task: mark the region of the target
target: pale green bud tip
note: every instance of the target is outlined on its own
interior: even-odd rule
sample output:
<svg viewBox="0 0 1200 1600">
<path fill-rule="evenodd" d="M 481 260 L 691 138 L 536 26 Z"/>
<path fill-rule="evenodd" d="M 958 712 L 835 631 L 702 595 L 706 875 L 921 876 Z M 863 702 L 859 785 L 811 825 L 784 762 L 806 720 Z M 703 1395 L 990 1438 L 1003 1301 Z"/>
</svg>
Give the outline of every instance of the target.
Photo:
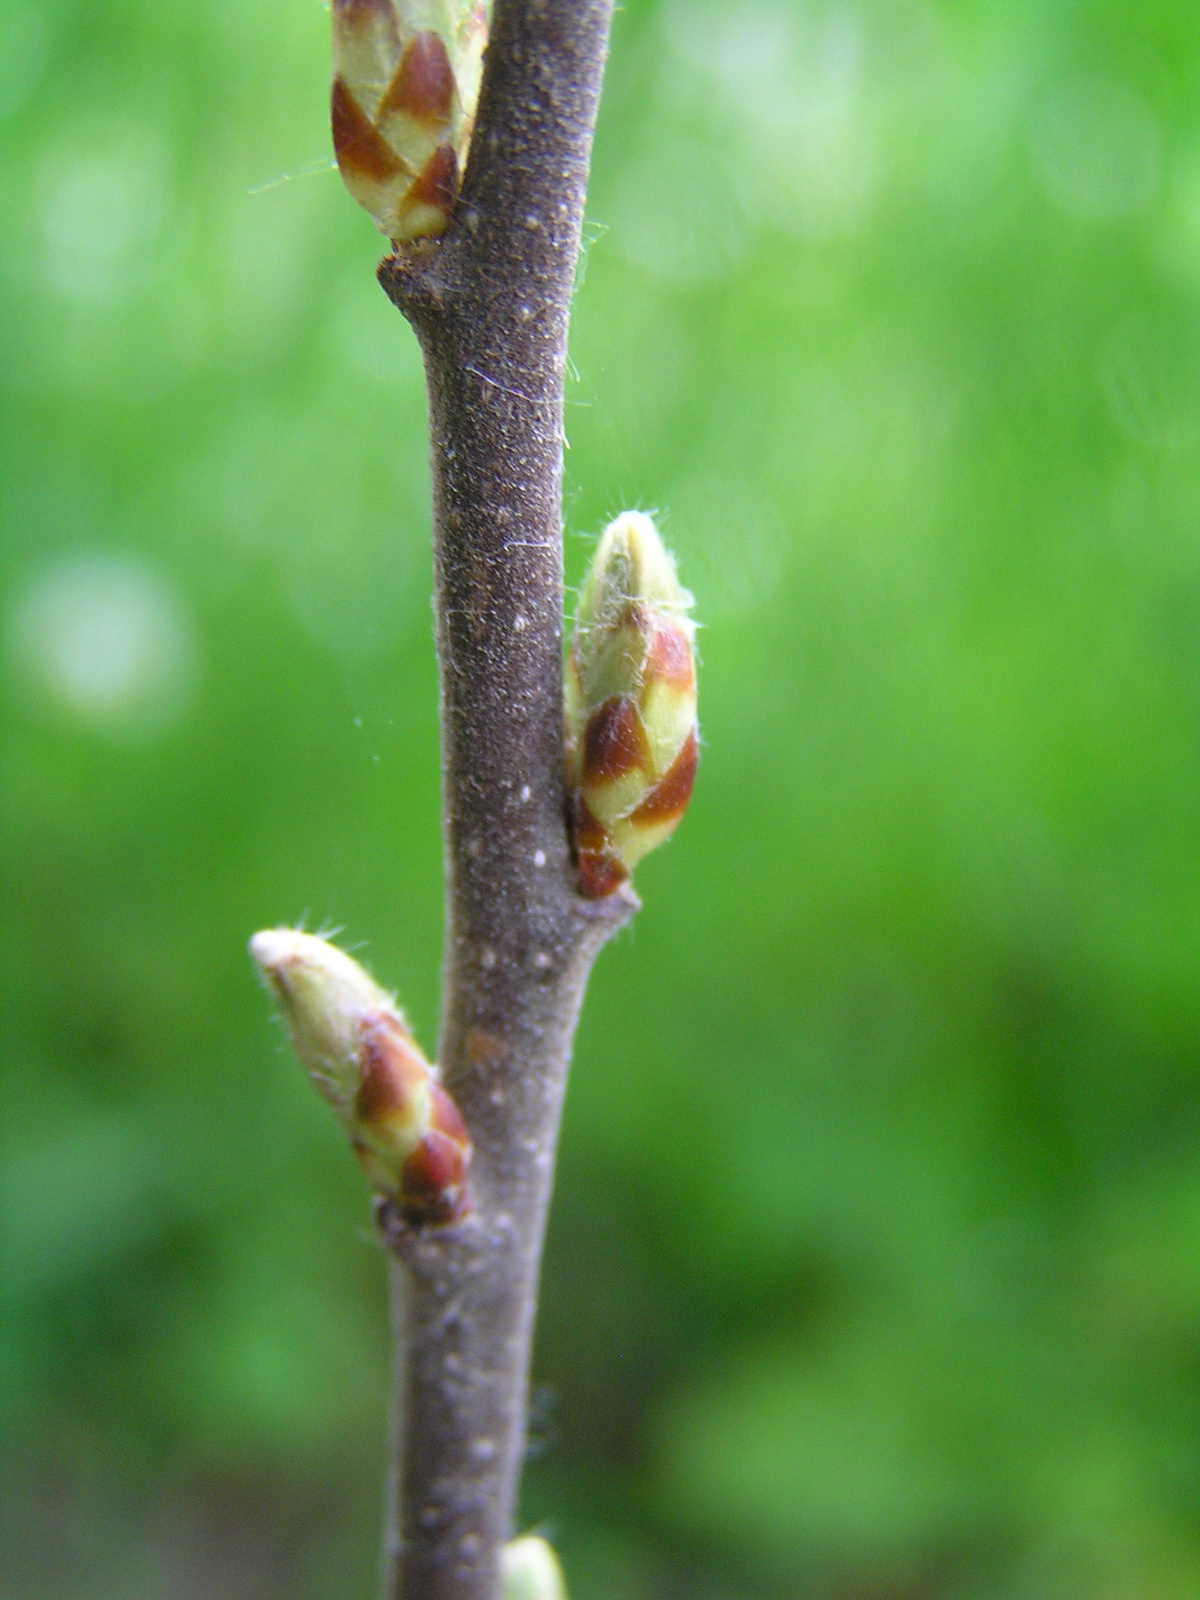
<svg viewBox="0 0 1200 1600">
<path fill-rule="evenodd" d="M 501 1558 L 502 1600 L 566 1600 L 566 1589 L 561 1567 L 550 1545 L 542 1537 L 524 1536 L 511 1542 L 504 1548 Z"/>
<path fill-rule="evenodd" d="M 581 595 L 576 621 L 579 633 L 616 626 L 626 608 L 634 602 L 681 622 L 690 632 L 694 628 L 687 616 L 694 599 L 679 582 L 673 557 L 663 543 L 651 516 L 639 511 L 624 511 L 608 525 L 598 544 Z"/>
<path fill-rule="evenodd" d="M 251 939 L 249 950 L 265 983 L 280 1007 L 298 1057 L 320 1090 L 340 1114 L 347 1115 L 360 1085 L 358 1058 L 362 1023 L 370 1017 L 388 1018 L 406 1029 L 403 1017 L 393 1000 L 353 958 L 324 939 L 288 927 L 261 931 Z"/>
</svg>

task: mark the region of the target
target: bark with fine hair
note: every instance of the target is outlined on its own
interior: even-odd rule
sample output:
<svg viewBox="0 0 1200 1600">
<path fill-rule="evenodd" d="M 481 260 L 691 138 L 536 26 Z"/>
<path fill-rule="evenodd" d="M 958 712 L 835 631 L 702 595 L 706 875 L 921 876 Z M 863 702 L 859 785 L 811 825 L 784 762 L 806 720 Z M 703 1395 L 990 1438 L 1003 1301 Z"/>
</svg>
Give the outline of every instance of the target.
<svg viewBox="0 0 1200 1600">
<path fill-rule="evenodd" d="M 379 1220 L 392 1252 L 396 1398 L 385 1600 L 498 1600 L 498 1551 L 511 1534 L 524 1442 L 529 1360 L 540 1258 L 569 1053 L 588 972 L 601 945 L 637 908 L 628 890 L 598 901 L 579 897 L 565 819 L 562 690 L 562 415 L 568 317 L 577 261 L 592 137 L 607 45 L 612 0 L 496 0 L 481 97 L 462 194 L 449 230 L 439 243 L 382 262 L 380 282 L 417 332 L 424 356 L 431 428 L 437 643 L 440 666 L 446 901 L 443 1013 L 437 1061 L 474 1141 L 473 1212 L 449 1227 L 412 1228 L 385 1202 Z"/>
</svg>

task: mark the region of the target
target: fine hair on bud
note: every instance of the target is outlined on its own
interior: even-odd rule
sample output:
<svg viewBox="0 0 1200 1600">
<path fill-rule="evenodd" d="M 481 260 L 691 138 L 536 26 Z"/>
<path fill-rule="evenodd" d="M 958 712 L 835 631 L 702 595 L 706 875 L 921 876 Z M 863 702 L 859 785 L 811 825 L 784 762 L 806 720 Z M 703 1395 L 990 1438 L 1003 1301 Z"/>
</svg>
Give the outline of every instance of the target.
<svg viewBox="0 0 1200 1600">
<path fill-rule="evenodd" d="M 698 759 L 697 704 L 692 597 L 679 583 L 674 564 L 649 514 L 627 510 L 606 527 L 581 589 L 566 671 L 565 697 L 570 815 L 581 893 L 594 899 L 609 894 L 625 880 L 639 860 L 673 833 L 689 801 Z"/>
<path fill-rule="evenodd" d="M 331 127 L 337 164 L 347 188 L 388 238 L 401 247 L 444 233 L 453 212 L 473 130 L 488 32 L 488 6 L 484 0 L 332 0 L 332 55 Z"/>
<path fill-rule="evenodd" d="M 436 1069 L 424 1057 L 398 1005 L 354 959 L 325 939 L 288 927 L 258 932 L 250 942 L 250 954 L 280 1010 L 298 1058 L 341 1122 L 361 1167 L 375 1189 L 396 1202 L 411 1223 L 453 1222 L 468 1209 L 467 1176 L 471 1152 L 469 1137 L 456 1105 L 439 1083 Z"/>
</svg>

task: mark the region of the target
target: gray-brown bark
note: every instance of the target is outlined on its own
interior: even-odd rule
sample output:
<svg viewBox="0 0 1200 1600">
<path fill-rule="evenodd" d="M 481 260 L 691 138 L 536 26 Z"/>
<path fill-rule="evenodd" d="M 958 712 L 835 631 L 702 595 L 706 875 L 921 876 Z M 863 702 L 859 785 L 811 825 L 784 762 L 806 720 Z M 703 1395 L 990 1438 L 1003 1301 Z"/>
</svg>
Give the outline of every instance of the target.
<svg viewBox="0 0 1200 1600">
<path fill-rule="evenodd" d="M 446 876 L 446 945 L 439 1063 L 474 1140 L 473 1212 L 453 1226 L 413 1231 L 384 1206 L 380 1222 L 396 1259 L 399 1510 L 385 1582 L 385 1600 L 496 1600 L 498 1548 L 510 1536 L 523 1449 L 529 1353 L 540 1257 L 569 1052 L 588 972 L 600 945 L 637 907 L 631 894 L 586 902 L 576 892 L 566 827 L 563 789 L 561 472 L 563 387 L 569 307 L 577 259 L 592 135 L 607 44 L 611 0 L 496 0 L 478 119 L 460 204 L 449 234 L 427 254 L 382 263 L 380 282 L 417 330 L 425 358 L 432 443 L 438 653 L 440 662 Z"/>
</svg>

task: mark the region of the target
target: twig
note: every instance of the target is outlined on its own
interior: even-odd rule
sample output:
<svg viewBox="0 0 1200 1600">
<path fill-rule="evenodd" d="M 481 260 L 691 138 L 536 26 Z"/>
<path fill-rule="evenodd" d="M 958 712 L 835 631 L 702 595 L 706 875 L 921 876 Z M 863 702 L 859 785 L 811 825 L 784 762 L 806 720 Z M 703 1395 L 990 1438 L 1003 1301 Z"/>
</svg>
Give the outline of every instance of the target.
<svg viewBox="0 0 1200 1600">
<path fill-rule="evenodd" d="M 473 1212 L 459 1224 L 414 1230 L 385 1202 L 379 1219 L 392 1253 L 398 1351 L 394 1474 L 398 1507 L 387 1560 L 384 1600 L 497 1600 L 499 1546 L 510 1537 L 523 1450 L 529 1355 L 543 1236 L 569 1053 L 588 972 L 601 945 L 637 908 L 631 892 L 591 901 L 578 897 L 566 830 L 563 780 L 561 475 L 567 323 L 579 247 L 593 128 L 606 52 L 611 0 L 496 0 L 482 93 L 463 191 L 451 229 L 437 245 L 382 262 L 379 280 L 417 332 L 424 353 L 431 425 L 446 874 L 446 936 L 440 1066 L 474 1141 Z"/>
</svg>

